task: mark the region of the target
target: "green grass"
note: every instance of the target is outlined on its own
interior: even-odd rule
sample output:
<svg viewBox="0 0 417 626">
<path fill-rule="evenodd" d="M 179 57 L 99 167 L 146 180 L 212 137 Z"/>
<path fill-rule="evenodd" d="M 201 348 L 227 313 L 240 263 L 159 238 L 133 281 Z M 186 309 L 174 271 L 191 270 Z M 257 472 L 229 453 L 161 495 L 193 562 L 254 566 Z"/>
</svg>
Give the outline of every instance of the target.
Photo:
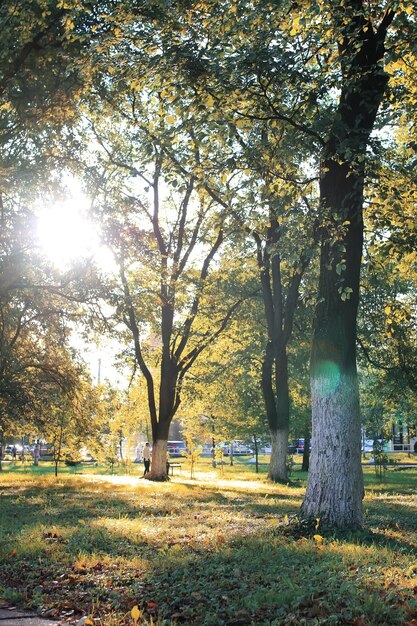
<svg viewBox="0 0 417 626">
<path fill-rule="evenodd" d="M 133 476 L 74 475 L 74 471 L 101 472 L 97 467 L 65 468 L 57 479 L 50 474 L 51 466 L 8 468 L 0 474 L 0 596 L 20 606 L 36 608 L 74 621 L 88 613 L 101 625 L 132 624 L 131 609 L 137 605 L 143 613 L 136 623 L 211 625 L 347 624 L 368 626 L 417 623 L 417 469 L 387 471 L 382 483 L 372 468 L 365 468 L 366 496 L 366 529 L 357 532 L 330 534 L 319 528 L 305 534 L 293 521 L 304 494 L 305 474 L 294 470 L 289 486 L 267 483 L 264 473 L 256 476 L 253 466 L 241 459 L 232 466 L 213 469 L 209 460 L 201 460 L 197 480 L 190 480 L 186 465 L 169 483 L 157 484 L 139 479 L 140 465 Z"/>
</svg>

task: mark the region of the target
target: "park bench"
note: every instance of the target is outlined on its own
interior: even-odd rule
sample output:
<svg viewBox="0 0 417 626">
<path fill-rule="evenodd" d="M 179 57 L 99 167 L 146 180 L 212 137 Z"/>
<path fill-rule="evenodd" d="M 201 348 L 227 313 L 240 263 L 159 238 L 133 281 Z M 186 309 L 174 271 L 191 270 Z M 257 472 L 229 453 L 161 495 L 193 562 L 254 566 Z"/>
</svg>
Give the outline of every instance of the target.
<svg viewBox="0 0 417 626">
<path fill-rule="evenodd" d="M 168 474 L 170 471 L 171 475 L 172 477 L 174 468 L 179 468 L 177 469 L 181 470 L 182 464 L 178 462 L 172 462 L 170 461 L 169 463 Z"/>
</svg>

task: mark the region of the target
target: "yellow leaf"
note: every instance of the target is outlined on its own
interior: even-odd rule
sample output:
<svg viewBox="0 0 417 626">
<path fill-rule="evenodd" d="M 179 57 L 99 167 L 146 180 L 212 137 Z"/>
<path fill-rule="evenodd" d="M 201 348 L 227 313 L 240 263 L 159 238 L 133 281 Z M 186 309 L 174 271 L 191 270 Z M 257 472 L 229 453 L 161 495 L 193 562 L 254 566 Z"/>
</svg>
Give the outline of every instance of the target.
<svg viewBox="0 0 417 626">
<path fill-rule="evenodd" d="M 315 534 L 314 536 L 313 534 L 313 539 L 318 543 L 323 543 L 324 539 L 321 535 L 317 534 Z"/>
<path fill-rule="evenodd" d="M 170 124 L 174 124 L 175 120 L 175 117 L 172 115 L 168 115 L 166 119 L 167 123 Z"/>
<path fill-rule="evenodd" d="M 415 576 L 417 573 L 417 563 L 414 563 L 408 568 L 406 572 L 406 576 L 411 577 Z"/>
<path fill-rule="evenodd" d="M 135 624 L 137 623 L 141 616 L 141 614 L 142 614 L 137 605 L 136 605 L 132 608 L 131 613 L 131 615 L 133 619 Z"/>
</svg>

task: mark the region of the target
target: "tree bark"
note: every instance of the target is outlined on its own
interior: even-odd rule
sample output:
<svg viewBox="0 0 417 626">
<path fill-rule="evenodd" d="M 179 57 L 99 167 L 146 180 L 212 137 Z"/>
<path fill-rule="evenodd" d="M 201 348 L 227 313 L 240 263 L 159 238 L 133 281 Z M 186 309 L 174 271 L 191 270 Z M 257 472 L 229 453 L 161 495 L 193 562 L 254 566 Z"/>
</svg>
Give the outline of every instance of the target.
<svg viewBox="0 0 417 626">
<path fill-rule="evenodd" d="M 275 482 L 287 482 L 288 478 L 287 459 L 289 428 L 288 430 L 289 414 L 283 415 L 283 402 L 282 398 L 279 399 L 281 412 L 278 415 L 278 395 L 276 399 L 272 382 L 272 375 L 274 363 L 274 350 L 271 342 L 268 342 L 265 351 L 262 369 L 262 389 L 268 422 L 271 438 L 271 453 L 268 477 Z M 279 384 L 280 388 L 285 387 L 285 381 L 279 378 Z M 278 375 L 275 375 L 275 382 L 278 383 Z"/>
<path fill-rule="evenodd" d="M 270 432 L 271 436 L 271 457 L 268 477 L 275 482 L 284 482 L 282 478 L 283 476 L 287 477 L 285 481 L 289 480 L 288 479 L 287 455 L 288 449 L 288 435 L 289 433 L 288 429 L 282 428 Z"/>
<path fill-rule="evenodd" d="M 164 481 L 168 480 L 167 469 L 166 462 L 167 464 L 167 444 L 170 421 L 164 423 L 160 421 L 154 429 L 153 427 L 154 433 L 152 448 L 152 455 L 150 472 L 145 476 L 151 480 L 160 481 Z"/>
<path fill-rule="evenodd" d="M 166 464 L 167 460 L 167 439 L 158 439 L 153 442 L 151 468 L 150 472 L 147 476 L 149 479 L 157 481 L 164 481 L 168 480 Z"/>
<path fill-rule="evenodd" d="M 269 478 L 275 482 L 287 482 L 288 478 L 288 468 L 287 464 L 290 410 L 289 399 L 288 362 L 286 350 L 285 346 L 279 346 L 275 351 L 275 384 L 276 406 L 276 420 L 274 426 L 270 425 L 271 435 L 271 457 L 269 473 Z"/>
</svg>

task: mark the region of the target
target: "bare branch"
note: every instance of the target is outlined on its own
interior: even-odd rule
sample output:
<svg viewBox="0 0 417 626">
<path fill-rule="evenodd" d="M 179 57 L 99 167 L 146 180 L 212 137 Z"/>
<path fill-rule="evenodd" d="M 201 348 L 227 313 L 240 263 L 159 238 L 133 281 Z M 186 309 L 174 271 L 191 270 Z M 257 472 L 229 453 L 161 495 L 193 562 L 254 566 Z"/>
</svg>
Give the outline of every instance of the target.
<svg viewBox="0 0 417 626">
<path fill-rule="evenodd" d="M 203 264 L 200 275 L 199 286 L 188 316 L 184 323 L 182 337 L 178 346 L 174 353 L 177 360 L 179 360 L 187 344 L 190 334 L 192 325 L 197 315 L 202 293 L 202 287 L 207 277 L 210 264 L 213 259 L 223 240 L 223 229 L 220 229 L 217 237 L 212 247 L 204 261 Z"/>
</svg>

